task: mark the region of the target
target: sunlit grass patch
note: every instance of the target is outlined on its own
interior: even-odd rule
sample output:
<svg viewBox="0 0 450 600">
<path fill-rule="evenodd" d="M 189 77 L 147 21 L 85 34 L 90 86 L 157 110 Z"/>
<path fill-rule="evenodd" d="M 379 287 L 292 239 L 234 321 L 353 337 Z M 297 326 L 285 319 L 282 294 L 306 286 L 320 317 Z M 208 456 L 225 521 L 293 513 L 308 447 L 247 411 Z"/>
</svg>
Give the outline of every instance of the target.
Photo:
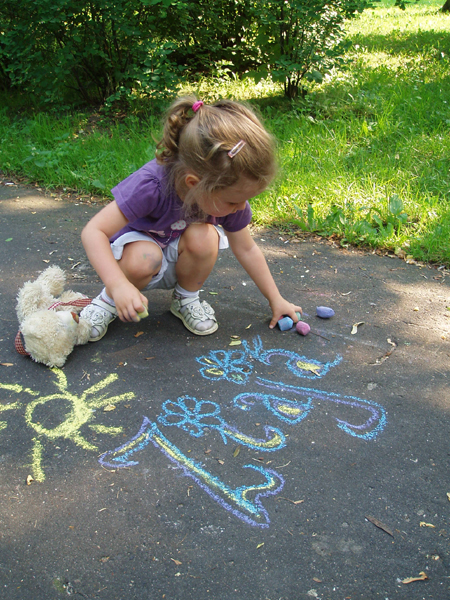
<svg viewBox="0 0 450 600">
<path fill-rule="evenodd" d="M 181 94 L 193 93 L 207 102 L 226 97 L 248 101 L 259 110 L 277 141 L 279 175 L 272 187 L 251 202 L 256 225 L 282 227 L 293 232 L 311 231 L 341 239 L 342 244 L 358 244 L 395 251 L 401 250 L 419 259 L 450 264 L 450 16 L 439 12 L 443 0 L 422 1 L 407 5 L 405 12 L 387 1 L 347 23 L 347 32 L 354 45 L 347 53 L 345 69 L 328 73 L 322 84 L 309 90 L 305 97 L 290 102 L 283 97 L 281 86 L 268 80 L 255 85 L 251 79 L 241 79 L 229 72 L 226 76 L 200 80 L 183 86 Z M 0 113 L 0 168 L 7 173 L 19 173 L 48 187 L 67 187 L 82 192 L 102 194 L 110 199 L 110 188 L 154 156 L 155 142 L 159 135 L 161 114 L 152 112 L 142 105 L 125 115 L 106 117 L 101 113 L 50 114 L 29 111 L 16 116 L 6 106 Z"/>
</svg>

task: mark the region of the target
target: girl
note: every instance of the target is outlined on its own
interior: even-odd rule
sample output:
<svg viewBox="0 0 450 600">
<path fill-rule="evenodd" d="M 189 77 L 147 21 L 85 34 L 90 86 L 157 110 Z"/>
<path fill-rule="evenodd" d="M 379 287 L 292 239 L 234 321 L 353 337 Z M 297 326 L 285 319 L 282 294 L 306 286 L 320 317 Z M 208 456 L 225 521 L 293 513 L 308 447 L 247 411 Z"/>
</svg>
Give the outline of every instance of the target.
<svg viewBox="0 0 450 600">
<path fill-rule="evenodd" d="M 157 146 L 157 157 L 112 189 L 115 200 L 104 208 L 87 224 L 82 233 L 82 241 L 89 260 L 106 287 L 80 315 L 92 323 L 91 341 L 97 341 L 105 335 L 109 323 L 118 316 L 121 321 L 139 321 L 141 313 L 146 313 L 148 300 L 141 292 L 156 288 L 174 289 L 170 311 L 194 334 L 207 335 L 216 331 L 218 327 L 214 311 L 208 303 L 199 301 L 199 292 L 215 264 L 219 251 L 230 246 L 236 257 L 268 301 L 272 312 L 271 329 L 283 315 L 288 315 L 297 323 L 296 312 L 302 309 L 285 300 L 279 292 L 263 255 L 251 236 L 248 227 L 251 220 L 251 209 L 248 201 L 263 191 L 275 176 L 274 142 L 253 112 L 240 103 L 223 99 L 209 106 L 191 96 L 176 100 L 168 112 L 162 139 Z"/>
</svg>

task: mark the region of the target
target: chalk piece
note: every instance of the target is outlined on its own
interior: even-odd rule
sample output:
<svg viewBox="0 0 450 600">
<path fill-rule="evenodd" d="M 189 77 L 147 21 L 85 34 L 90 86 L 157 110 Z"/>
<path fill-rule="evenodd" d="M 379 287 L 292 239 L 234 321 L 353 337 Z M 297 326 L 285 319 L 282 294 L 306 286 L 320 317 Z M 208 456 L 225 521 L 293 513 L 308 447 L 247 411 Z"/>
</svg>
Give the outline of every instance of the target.
<svg viewBox="0 0 450 600">
<path fill-rule="evenodd" d="M 320 318 L 327 319 L 333 317 L 335 313 L 334 310 L 328 307 L 322 306 L 320 306 L 316 308 L 317 317 L 318 315 Z"/>
<path fill-rule="evenodd" d="M 310 332 L 310 328 L 309 324 L 303 321 L 298 321 L 296 325 L 296 329 L 299 334 L 305 336 Z"/>
<path fill-rule="evenodd" d="M 293 320 L 289 317 L 286 316 L 279 320 L 278 323 L 279 328 L 281 331 L 285 331 L 291 329 L 293 326 Z"/>
<path fill-rule="evenodd" d="M 147 309 L 144 305 L 144 311 L 136 313 L 138 314 L 139 319 L 142 319 L 148 317 L 148 313 L 149 314 Z"/>
<path fill-rule="evenodd" d="M 296 312 L 296 315 L 299 321 L 303 320 L 302 319 L 302 314 L 300 312 Z"/>
</svg>

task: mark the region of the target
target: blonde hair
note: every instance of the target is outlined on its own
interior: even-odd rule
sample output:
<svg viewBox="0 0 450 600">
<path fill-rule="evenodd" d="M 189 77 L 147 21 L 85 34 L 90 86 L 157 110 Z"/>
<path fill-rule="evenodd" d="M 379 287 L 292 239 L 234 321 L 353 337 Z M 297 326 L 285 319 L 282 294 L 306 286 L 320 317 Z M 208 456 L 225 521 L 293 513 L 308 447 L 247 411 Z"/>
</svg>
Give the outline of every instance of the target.
<svg viewBox="0 0 450 600">
<path fill-rule="evenodd" d="M 195 204 L 201 209 L 201 199 L 215 191 L 232 186 L 243 176 L 260 184 L 261 190 L 268 186 L 276 172 L 274 145 L 273 138 L 266 130 L 254 112 L 244 104 L 229 100 L 220 100 L 211 105 L 203 104 L 194 112 L 192 108 L 197 99 L 192 96 L 180 98 L 173 103 L 167 112 L 162 139 L 157 145 L 157 161 L 169 168 L 171 182 L 177 190 L 184 190 L 184 179 L 187 172 L 199 177 L 199 183 L 185 193 L 183 201 L 188 212 Z M 246 142 L 239 151 L 231 159 L 228 154 L 240 141 Z"/>
</svg>

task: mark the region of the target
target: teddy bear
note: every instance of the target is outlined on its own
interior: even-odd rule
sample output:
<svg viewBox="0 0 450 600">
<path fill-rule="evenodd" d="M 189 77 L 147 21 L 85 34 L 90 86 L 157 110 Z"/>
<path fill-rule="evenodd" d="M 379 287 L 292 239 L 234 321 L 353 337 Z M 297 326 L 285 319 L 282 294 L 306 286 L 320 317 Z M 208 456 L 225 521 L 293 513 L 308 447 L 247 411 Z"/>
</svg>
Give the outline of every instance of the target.
<svg viewBox="0 0 450 600">
<path fill-rule="evenodd" d="M 68 290 L 64 291 L 66 276 L 63 270 L 57 266 L 51 266 L 41 273 L 36 280 L 26 282 L 18 292 L 16 310 L 19 323 L 19 331 L 16 338 L 16 349 L 22 354 L 30 356 L 34 361 L 42 363 L 50 367 L 62 367 L 75 346 L 85 344 L 89 341 L 91 325 L 87 320 L 80 318 L 78 313 L 92 301 L 81 293 Z"/>
</svg>

